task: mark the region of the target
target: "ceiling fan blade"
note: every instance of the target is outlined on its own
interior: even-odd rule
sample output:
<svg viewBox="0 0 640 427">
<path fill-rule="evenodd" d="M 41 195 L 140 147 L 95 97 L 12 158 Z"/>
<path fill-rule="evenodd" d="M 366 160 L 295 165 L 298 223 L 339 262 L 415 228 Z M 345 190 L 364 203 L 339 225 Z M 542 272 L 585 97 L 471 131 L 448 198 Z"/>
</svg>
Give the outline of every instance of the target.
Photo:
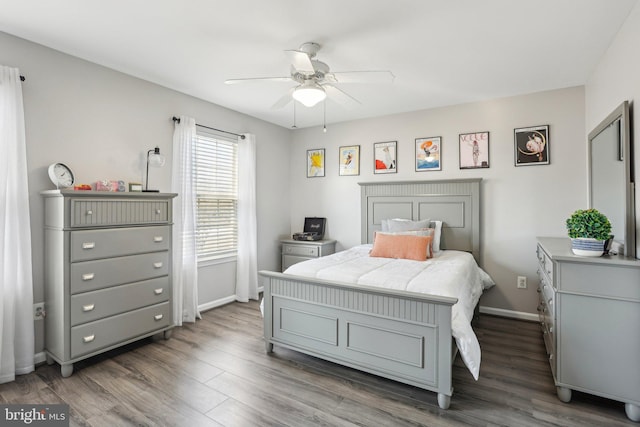
<svg viewBox="0 0 640 427">
<path fill-rule="evenodd" d="M 292 95 L 295 88 L 291 88 L 287 93 L 280 98 L 277 102 L 272 105 L 271 109 L 280 109 L 284 107 L 290 102 L 293 100 Z"/>
<path fill-rule="evenodd" d="M 310 74 L 314 74 L 315 70 L 308 54 L 304 52 L 296 50 L 285 50 L 285 52 L 289 58 L 289 59 L 295 70 L 301 72 Z"/>
<path fill-rule="evenodd" d="M 347 108 L 352 108 L 356 106 L 362 104 L 358 100 L 350 95 L 344 91 L 331 84 L 326 83 L 321 85 L 324 89 L 327 94 L 328 98 Z"/>
<path fill-rule="evenodd" d="M 391 83 L 394 81 L 395 77 L 391 71 L 354 71 L 352 72 L 337 72 L 327 73 L 325 76 L 325 80 L 335 83 Z"/>
<path fill-rule="evenodd" d="M 259 78 L 247 78 L 233 79 L 229 79 L 225 80 L 225 84 L 234 84 L 252 82 L 262 82 L 266 81 L 283 82 L 290 82 L 292 81 L 291 77 L 263 77 Z"/>
</svg>

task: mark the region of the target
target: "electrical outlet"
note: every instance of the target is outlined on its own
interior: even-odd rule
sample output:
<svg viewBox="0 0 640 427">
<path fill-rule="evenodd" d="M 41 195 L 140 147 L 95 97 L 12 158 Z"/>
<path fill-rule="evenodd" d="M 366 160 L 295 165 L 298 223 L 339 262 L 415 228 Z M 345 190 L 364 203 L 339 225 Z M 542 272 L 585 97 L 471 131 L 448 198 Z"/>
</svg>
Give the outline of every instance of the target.
<svg viewBox="0 0 640 427">
<path fill-rule="evenodd" d="M 527 280 L 526 276 L 518 276 L 517 279 L 517 288 L 520 289 L 526 289 L 527 287 Z"/>
<path fill-rule="evenodd" d="M 40 302 L 42 303 L 37 303 L 33 305 L 34 320 L 40 320 L 44 319 L 45 315 L 44 306 L 44 302 Z"/>
</svg>

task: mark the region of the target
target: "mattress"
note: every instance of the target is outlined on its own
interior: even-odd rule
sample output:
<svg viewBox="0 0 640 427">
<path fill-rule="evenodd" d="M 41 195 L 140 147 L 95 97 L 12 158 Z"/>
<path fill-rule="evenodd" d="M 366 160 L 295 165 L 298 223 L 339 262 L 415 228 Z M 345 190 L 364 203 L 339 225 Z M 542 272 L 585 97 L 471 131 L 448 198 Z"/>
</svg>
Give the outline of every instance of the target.
<svg viewBox="0 0 640 427">
<path fill-rule="evenodd" d="M 347 250 L 327 256 L 306 261 L 292 265 L 283 273 L 299 276 L 398 290 L 458 298 L 458 302 L 452 306 L 452 334 L 465 364 L 475 379 L 478 380 L 481 357 L 479 342 L 471 326 L 471 319 L 482 292 L 495 284 L 488 274 L 479 267 L 471 254 L 462 251 L 446 250 L 436 253 L 434 257 L 425 261 L 419 261 L 373 257 L 369 256 L 372 245 L 359 245 Z"/>
</svg>

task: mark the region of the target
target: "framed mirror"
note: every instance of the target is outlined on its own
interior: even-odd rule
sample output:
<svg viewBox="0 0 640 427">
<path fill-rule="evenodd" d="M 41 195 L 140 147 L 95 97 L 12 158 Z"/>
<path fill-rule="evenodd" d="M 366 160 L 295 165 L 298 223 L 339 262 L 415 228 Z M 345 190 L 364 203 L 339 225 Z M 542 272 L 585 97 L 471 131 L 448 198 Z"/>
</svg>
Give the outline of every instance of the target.
<svg viewBox="0 0 640 427">
<path fill-rule="evenodd" d="M 629 104 L 625 101 L 597 126 L 588 136 L 588 173 L 589 207 L 595 208 L 608 217 L 612 225 L 613 243 L 612 250 L 629 257 L 635 257 L 635 230 L 634 185 L 631 170 L 633 159 L 631 150 Z"/>
</svg>

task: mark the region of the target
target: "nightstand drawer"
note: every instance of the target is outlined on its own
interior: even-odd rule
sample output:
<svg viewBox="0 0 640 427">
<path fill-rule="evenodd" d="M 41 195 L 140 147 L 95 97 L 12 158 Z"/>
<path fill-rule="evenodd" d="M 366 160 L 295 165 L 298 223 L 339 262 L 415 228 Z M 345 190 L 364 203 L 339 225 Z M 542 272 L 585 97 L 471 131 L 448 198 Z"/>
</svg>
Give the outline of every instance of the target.
<svg viewBox="0 0 640 427">
<path fill-rule="evenodd" d="M 70 310 L 71 324 L 73 326 L 129 311 L 138 308 L 163 302 L 169 300 L 169 280 L 168 275 L 160 278 L 117 286 L 71 296 Z"/>
<path fill-rule="evenodd" d="M 155 227 L 136 227 L 112 229 L 86 230 L 71 231 L 71 262 L 129 255 L 169 250 L 171 226 L 157 226 Z"/>
<path fill-rule="evenodd" d="M 288 255 L 292 255 L 310 257 L 318 257 L 319 253 L 319 247 L 317 246 L 292 245 L 289 244 L 283 244 L 283 249 L 282 247 L 283 254 Z"/>
</svg>

